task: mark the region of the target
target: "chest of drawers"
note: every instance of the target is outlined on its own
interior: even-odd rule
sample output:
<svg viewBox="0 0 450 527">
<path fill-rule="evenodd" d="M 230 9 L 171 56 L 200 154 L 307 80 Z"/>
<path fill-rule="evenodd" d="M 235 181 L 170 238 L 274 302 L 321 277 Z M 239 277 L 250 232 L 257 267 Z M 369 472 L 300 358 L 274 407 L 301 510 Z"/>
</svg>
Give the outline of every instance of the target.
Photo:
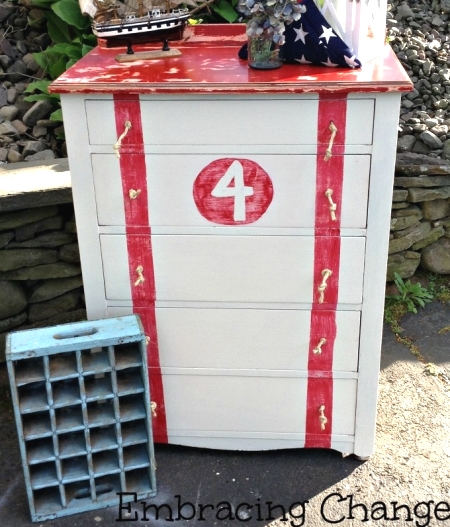
<svg viewBox="0 0 450 527">
<path fill-rule="evenodd" d="M 184 445 L 233 449 L 324 447 L 365 457 L 373 453 L 386 260 L 400 92 L 411 85 L 388 47 L 385 55 L 356 72 L 304 66 L 288 66 L 269 72 L 253 71 L 237 58 L 242 26 L 205 26 L 190 29 L 191 39 L 179 46 L 183 57 L 124 65 L 115 62 L 116 50 L 96 49 L 54 83 L 51 90 L 61 93 L 69 156 L 88 316 L 92 319 L 138 313 L 148 336 L 149 375 L 155 411 L 153 422 L 155 441 Z"/>
</svg>

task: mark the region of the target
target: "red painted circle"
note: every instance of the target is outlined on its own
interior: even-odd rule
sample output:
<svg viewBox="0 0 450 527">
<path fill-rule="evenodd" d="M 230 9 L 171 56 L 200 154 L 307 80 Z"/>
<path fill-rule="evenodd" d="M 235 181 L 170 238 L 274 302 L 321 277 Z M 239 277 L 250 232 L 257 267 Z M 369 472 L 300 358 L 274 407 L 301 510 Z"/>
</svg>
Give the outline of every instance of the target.
<svg viewBox="0 0 450 527">
<path fill-rule="evenodd" d="M 207 165 L 199 174 L 194 182 L 193 195 L 196 206 L 203 217 L 212 222 L 224 225 L 236 225 L 249 224 L 255 222 L 266 212 L 273 198 L 273 186 L 269 175 L 255 162 L 247 159 L 223 158 L 214 161 Z M 242 168 L 244 186 L 254 190 L 252 194 L 245 196 L 245 219 L 235 220 L 235 197 L 214 197 L 212 193 L 221 179 L 223 178 L 234 162 L 238 162 Z M 235 185 L 230 182 L 227 188 L 231 189 Z"/>
</svg>

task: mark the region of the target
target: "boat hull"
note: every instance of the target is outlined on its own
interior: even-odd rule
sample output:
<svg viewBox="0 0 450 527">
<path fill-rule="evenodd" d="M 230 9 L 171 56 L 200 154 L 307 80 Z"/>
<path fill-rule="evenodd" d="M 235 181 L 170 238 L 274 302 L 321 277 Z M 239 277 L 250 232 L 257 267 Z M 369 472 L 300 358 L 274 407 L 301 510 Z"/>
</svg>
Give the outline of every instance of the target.
<svg viewBox="0 0 450 527">
<path fill-rule="evenodd" d="M 189 17 L 189 12 L 182 16 L 162 18 L 157 20 L 150 20 L 146 19 L 129 22 L 102 24 L 98 24 L 94 23 L 92 27 L 94 33 L 98 38 L 107 39 L 118 39 L 135 40 L 140 37 L 154 37 L 159 39 L 172 34 L 177 31 L 182 31 Z"/>
</svg>

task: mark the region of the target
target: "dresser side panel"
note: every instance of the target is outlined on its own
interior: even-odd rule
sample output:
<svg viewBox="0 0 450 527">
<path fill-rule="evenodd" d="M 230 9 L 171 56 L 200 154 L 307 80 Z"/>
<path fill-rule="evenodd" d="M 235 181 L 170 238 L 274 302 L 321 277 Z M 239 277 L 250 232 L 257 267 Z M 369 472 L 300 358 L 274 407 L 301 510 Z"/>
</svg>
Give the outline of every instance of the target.
<svg viewBox="0 0 450 527">
<path fill-rule="evenodd" d="M 378 382 L 382 337 L 384 304 L 390 221 L 397 139 L 397 128 L 400 98 L 400 94 L 394 93 L 376 94 L 376 109 L 374 125 L 374 139 L 369 196 L 365 266 L 359 365 L 359 376 L 357 400 L 355 440 L 355 454 L 365 458 L 374 452 Z"/>
<path fill-rule="evenodd" d="M 65 122 L 70 125 L 65 127 L 66 140 L 68 145 L 68 155 L 71 177 L 73 198 L 76 220 L 78 240 L 82 268 L 83 282 L 88 319 L 106 318 L 106 308 L 102 258 L 99 241 L 96 198 L 93 178 L 89 142 L 87 132 L 87 123 L 85 107 L 85 98 L 81 95 L 61 95 L 61 102 Z"/>
</svg>

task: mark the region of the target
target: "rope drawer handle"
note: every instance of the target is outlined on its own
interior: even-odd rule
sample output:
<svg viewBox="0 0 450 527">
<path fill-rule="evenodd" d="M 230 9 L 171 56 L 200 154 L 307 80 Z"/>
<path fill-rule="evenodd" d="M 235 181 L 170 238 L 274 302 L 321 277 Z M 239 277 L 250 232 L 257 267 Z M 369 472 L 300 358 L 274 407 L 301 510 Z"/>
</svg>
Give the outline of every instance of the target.
<svg viewBox="0 0 450 527">
<path fill-rule="evenodd" d="M 137 189 L 137 190 L 134 189 L 130 189 L 129 192 L 129 196 L 131 200 L 135 200 L 140 195 L 141 191 L 141 189 Z"/>
<path fill-rule="evenodd" d="M 331 121 L 329 127 L 330 132 L 331 130 L 331 134 L 328 147 L 326 150 L 326 154 L 324 158 L 325 161 L 328 161 L 332 156 L 332 149 L 335 137 L 338 130 L 333 121 Z"/>
<path fill-rule="evenodd" d="M 328 285 L 327 282 L 328 278 L 332 275 L 332 271 L 329 269 L 323 269 L 321 274 L 323 278 L 321 283 L 318 287 L 319 295 L 320 293 L 319 299 L 319 303 L 323 303 L 324 301 L 324 293 Z"/>
<path fill-rule="evenodd" d="M 330 212 L 330 216 L 332 221 L 336 221 L 336 214 L 335 214 L 337 207 L 336 203 L 333 202 L 332 198 L 333 190 L 331 189 L 327 189 L 325 193 L 325 195 L 327 198 L 330 204 L 329 210 Z"/>
<path fill-rule="evenodd" d="M 324 344 L 326 344 L 327 341 L 326 338 L 324 338 L 322 337 L 319 342 L 317 346 L 313 349 L 313 353 L 316 354 L 320 354 L 322 353 L 322 349 L 321 349 Z"/>
<path fill-rule="evenodd" d="M 113 147 L 116 152 L 117 159 L 118 158 L 120 158 L 120 150 L 122 141 L 128 133 L 129 131 L 132 127 L 132 125 L 130 121 L 125 121 L 124 126 L 125 126 L 125 130 L 123 132 L 119 137 L 117 141 L 113 146 Z"/>
<path fill-rule="evenodd" d="M 326 425 L 328 421 L 327 417 L 325 415 L 325 407 L 323 404 L 319 409 L 319 419 L 321 426 L 321 430 L 325 430 Z"/>
<path fill-rule="evenodd" d="M 143 275 L 143 268 L 141 265 L 136 268 L 136 273 L 138 276 L 137 280 L 134 282 L 134 286 L 137 286 L 144 283 L 145 282 L 145 278 Z"/>
</svg>

